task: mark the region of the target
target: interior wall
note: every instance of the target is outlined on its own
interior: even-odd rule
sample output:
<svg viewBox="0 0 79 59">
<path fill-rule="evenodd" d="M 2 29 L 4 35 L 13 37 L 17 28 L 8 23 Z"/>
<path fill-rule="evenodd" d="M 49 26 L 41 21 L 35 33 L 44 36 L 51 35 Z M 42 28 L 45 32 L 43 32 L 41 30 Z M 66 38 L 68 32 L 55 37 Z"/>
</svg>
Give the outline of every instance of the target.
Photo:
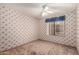
<svg viewBox="0 0 79 59">
<path fill-rule="evenodd" d="M 77 48 L 79 54 L 79 6 L 77 6 L 77 11 L 76 9 L 77 13 Z"/>
<path fill-rule="evenodd" d="M 65 13 L 64 15 L 66 16 L 65 23 L 65 36 L 59 36 L 49 35 L 51 36 L 47 35 L 47 26 L 45 22 L 45 19 L 41 20 L 40 21 L 40 39 L 46 40 L 49 41 L 58 43 L 67 45 L 72 46 L 76 46 L 76 10 L 74 9 L 73 11 Z M 52 16 L 53 16 L 53 15 L 52 14 Z"/>
<path fill-rule="evenodd" d="M 21 13 L 17 10 L 16 10 L 11 7 L 3 5 L 0 5 L 0 51 L 3 51 L 8 49 L 13 48 L 17 46 L 19 46 L 25 43 L 38 39 L 38 29 L 39 27 L 38 26 L 39 22 L 40 21 L 31 17 L 32 16 L 25 15 Z"/>
<path fill-rule="evenodd" d="M 3 51 L 8 49 L 13 48 L 17 46 L 20 46 L 21 45 L 37 39 L 40 39 L 49 41 L 58 43 L 67 45 L 72 46 L 76 46 L 76 11 L 75 9 L 72 11 L 65 14 L 66 15 L 65 26 L 65 34 L 64 38 L 63 36 L 56 36 L 52 35 L 52 36 L 47 35 L 47 26 L 45 22 L 45 19 L 38 20 L 30 16 L 26 15 L 25 15 L 17 10 L 11 7 L 3 5 L 0 5 L 0 51 Z"/>
</svg>

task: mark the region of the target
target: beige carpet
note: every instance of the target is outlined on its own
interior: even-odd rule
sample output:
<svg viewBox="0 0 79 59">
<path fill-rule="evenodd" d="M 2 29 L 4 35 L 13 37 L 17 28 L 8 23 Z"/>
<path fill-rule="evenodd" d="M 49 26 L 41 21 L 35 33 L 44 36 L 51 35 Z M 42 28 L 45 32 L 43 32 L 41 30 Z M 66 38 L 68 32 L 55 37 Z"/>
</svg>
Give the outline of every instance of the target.
<svg viewBox="0 0 79 59">
<path fill-rule="evenodd" d="M 50 42 L 40 40 L 36 40 L 36 41 L 31 42 L 22 46 L 17 47 L 13 49 L 8 50 L 4 52 L 1 52 L 0 54 L 3 55 L 77 55 L 78 54 L 76 48 L 74 47 L 67 46 L 63 45 Z"/>
</svg>

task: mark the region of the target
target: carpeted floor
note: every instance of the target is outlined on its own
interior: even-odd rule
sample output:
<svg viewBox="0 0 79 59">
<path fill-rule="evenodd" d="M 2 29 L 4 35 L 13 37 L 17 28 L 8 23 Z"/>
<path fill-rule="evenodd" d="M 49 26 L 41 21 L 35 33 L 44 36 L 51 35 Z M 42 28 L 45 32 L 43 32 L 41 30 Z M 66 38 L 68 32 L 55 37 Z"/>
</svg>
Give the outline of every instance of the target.
<svg viewBox="0 0 79 59">
<path fill-rule="evenodd" d="M 78 54 L 76 48 L 74 47 L 67 46 L 55 43 L 44 41 L 40 40 L 36 40 L 36 41 L 31 42 L 27 44 L 17 47 L 13 49 L 8 50 L 4 52 L 1 52 L 0 54 L 3 55 L 77 55 Z"/>
</svg>

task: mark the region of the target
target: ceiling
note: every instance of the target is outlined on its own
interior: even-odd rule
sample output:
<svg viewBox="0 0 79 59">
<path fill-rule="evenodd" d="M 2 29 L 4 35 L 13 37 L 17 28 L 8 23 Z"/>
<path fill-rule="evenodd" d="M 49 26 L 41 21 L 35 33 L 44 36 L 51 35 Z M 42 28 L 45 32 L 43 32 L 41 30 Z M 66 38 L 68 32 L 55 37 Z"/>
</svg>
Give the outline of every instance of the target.
<svg viewBox="0 0 79 59">
<path fill-rule="evenodd" d="M 53 13 L 47 13 L 46 17 L 47 16 L 51 14 L 54 14 L 58 13 L 67 12 L 73 10 L 76 6 L 78 4 L 72 3 L 46 3 L 48 4 L 44 3 L 19 3 L 15 4 L 11 3 L 13 4 L 9 3 L 11 4 L 5 4 L 12 7 L 13 7 L 17 9 L 21 12 L 29 15 L 37 19 L 40 19 L 44 17 L 43 15 L 42 17 L 42 13 L 45 12 L 43 8 L 44 4 L 45 5 L 48 7 L 48 11 L 49 10 Z"/>
</svg>

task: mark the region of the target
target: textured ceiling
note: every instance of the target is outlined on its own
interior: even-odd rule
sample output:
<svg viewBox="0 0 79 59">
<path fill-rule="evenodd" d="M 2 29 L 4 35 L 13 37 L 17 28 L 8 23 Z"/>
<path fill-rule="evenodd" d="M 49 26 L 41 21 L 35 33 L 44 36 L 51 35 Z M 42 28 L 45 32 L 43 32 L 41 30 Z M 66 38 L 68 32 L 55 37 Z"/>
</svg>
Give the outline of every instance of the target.
<svg viewBox="0 0 79 59">
<path fill-rule="evenodd" d="M 15 8 L 19 10 L 19 11 L 29 15 L 38 19 L 39 19 L 43 18 L 41 14 L 42 14 L 43 8 L 43 6 L 47 3 L 19 3 L 15 4 L 11 3 L 13 4 L 5 4 L 7 5 Z M 56 13 L 53 11 L 57 10 L 62 13 L 62 12 L 66 12 L 70 11 L 75 8 L 75 6 L 78 4 L 70 3 L 49 3 L 46 5 L 50 8 L 48 9 L 53 12 L 54 15 Z M 48 13 L 48 15 L 49 15 L 49 14 Z"/>
</svg>

